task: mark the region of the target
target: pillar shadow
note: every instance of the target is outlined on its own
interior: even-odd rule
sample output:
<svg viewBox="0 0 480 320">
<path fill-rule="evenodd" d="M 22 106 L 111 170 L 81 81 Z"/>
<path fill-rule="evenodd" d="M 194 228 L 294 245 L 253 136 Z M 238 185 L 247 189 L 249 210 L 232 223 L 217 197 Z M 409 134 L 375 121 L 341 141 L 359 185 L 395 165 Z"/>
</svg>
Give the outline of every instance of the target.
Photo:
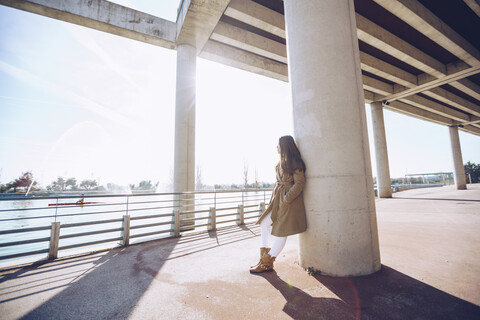
<svg viewBox="0 0 480 320">
<path fill-rule="evenodd" d="M 165 262 L 233 243 L 243 241 L 256 236 L 250 232 L 249 227 L 223 227 L 213 232 L 207 233 L 189 234 L 178 237 L 143 243 L 123 248 L 115 248 L 100 256 L 90 255 L 51 262 L 51 261 L 21 268 L 4 275 L 0 280 L 0 306 L 5 303 L 23 304 L 27 306 L 34 301 L 38 301 L 39 295 L 58 290 L 62 290 L 21 318 L 23 319 L 127 319 L 144 294 L 158 275 Z"/>
<path fill-rule="evenodd" d="M 178 238 L 171 238 L 159 245 L 154 242 L 122 248 L 113 249 L 83 266 L 78 266 L 81 262 L 64 265 L 58 268 L 54 267 L 50 270 L 42 270 L 41 265 L 32 266 L 6 278 L 13 279 L 17 276 L 31 277 L 32 281 L 25 279 L 29 290 L 25 290 L 25 281 L 19 290 L 19 296 L 1 302 L 22 299 L 25 304 L 31 296 L 35 296 L 46 291 L 62 289 L 60 292 L 21 318 L 22 319 L 127 319 L 166 261 L 177 244 Z M 46 283 L 32 276 L 39 273 L 48 278 Z M 12 286 L 9 290 L 16 290 Z M 28 294 L 21 294 L 28 291 Z"/>
<path fill-rule="evenodd" d="M 285 282 L 274 272 L 261 275 L 284 296 L 287 301 L 283 309 L 284 312 L 294 319 L 430 319 L 456 319 L 461 320 L 480 319 L 480 307 L 476 305 L 442 291 L 386 266 L 382 266 L 381 270 L 372 275 L 359 277 L 344 277 L 340 278 L 314 275 L 320 285 L 328 289 L 339 298 L 321 298 L 313 297 L 307 293 Z"/>
<path fill-rule="evenodd" d="M 283 312 L 284 312 L 293 319 L 306 320 L 310 319 L 314 320 L 321 319 L 339 319 L 344 320 L 355 319 L 355 311 L 354 307 L 338 299 L 332 298 L 314 297 L 300 289 L 282 280 L 274 270 L 273 272 L 258 274 L 264 278 L 284 296 L 286 302 L 283 308 Z"/>
</svg>

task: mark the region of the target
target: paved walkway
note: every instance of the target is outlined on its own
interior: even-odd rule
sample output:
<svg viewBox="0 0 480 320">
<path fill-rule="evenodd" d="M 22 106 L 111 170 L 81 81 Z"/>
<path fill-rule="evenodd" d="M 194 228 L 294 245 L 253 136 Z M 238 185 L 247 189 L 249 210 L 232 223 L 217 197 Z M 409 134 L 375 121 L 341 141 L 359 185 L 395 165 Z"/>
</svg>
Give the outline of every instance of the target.
<svg viewBox="0 0 480 320">
<path fill-rule="evenodd" d="M 189 235 L 180 238 L 157 241 L 23 268 L 14 268 L 0 272 L 0 319 L 167 319 L 437 319 L 480 319 L 480 185 L 469 185 L 469 191 L 456 191 L 451 186 L 446 187 L 406 191 L 394 194 L 394 199 L 384 199 L 376 201 L 382 264 L 382 270 L 370 276 L 343 278 L 309 276 L 296 262 L 297 237 L 290 237 L 284 251 L 277 259 L 275 272 L 255 276 L 249 274 L 248 267 L 257 260 L 260 229 L 256 226 L 230 227 L 206 234 Z"/>
</svg>

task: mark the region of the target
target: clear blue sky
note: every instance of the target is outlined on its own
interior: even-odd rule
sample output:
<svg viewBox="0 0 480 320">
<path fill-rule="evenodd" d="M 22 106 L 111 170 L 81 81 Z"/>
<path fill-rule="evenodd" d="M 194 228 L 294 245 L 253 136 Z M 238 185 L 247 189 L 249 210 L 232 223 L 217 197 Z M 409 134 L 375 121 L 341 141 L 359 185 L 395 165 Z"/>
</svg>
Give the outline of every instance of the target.
<svg viewBox="0 0 480 320">
<path fill-rule="evenodd" d="M 23 172 L 31 170 L 42 185 L 46 186 L 59 176 L 83 179 L 99 179 L 101 184 L 109 182 L 125 185 L 145 180 L 160 181 L 160 188 L 167 188 L 171 182 L 173 169 L 173 158 L 176 52 L 165 49 L 9 8 L 0 5 L 0 183 L 11 181 Z M 257 169 L 260 181 L 274 181 L 273 168 L 277 160 L 276 145 L 279 136 L 293 133 L 289 84 L 203 60 L 197 59 L 197 100 L 196 159 L 204 184 L 241 183 L 244 164 L 248 164 L 251 182 Z M 385 120 L 391 175 L 398 178 L 406 173 L 453 171 L 448 128 L 401 115 L 387 110 Z M 177 2 L 164 0 L 155 5 L 150 1 L 134 1 L 122 4 L 175 21 Z M 469 161 L 480 163 L 480 137 L 460 132 L 464 162 Z M 368 124 L 371 138 L 370 107 L 366 106 Z M 372 152 L 373 175 L 375 176 L 375 160 Z"/>
</svg>

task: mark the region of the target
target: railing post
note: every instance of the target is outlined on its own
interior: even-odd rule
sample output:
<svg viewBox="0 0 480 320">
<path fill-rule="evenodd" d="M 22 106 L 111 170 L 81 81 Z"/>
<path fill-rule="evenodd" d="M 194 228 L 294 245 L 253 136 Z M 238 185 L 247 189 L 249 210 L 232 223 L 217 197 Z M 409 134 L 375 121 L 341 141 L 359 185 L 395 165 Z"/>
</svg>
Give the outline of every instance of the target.
<svg viewBox="0 0 480 320">
<path fill-rule="evenodd" d="M 211 231 L 216 230 L 216 208 L 214 207 L 210 207 L 209 218 L 209 223 L 208 230 Z"/>
<path fill-rule="evenodd" d="M 127 246 L 129 245 L 130 229 L 130 214 L 129 216 L 128 214 L 123 216 L 123 222 L 122 229 L 123 229 L 122 233 L 123 238 L 122 243 L 123 246 Z"/>
<path fill-rule="evenodd" d="M 52 222 L 51 227 L 51 232 L 49 248 L 48 259 L 56 259 L 58 256 L 59 241 L 60 229 L 60 222 Z"/>
<path fill-rule="evenodd" d="M 177 237 L 180 235 L 180 211 L 177 209 L 175 209 L 174 212 L 174 236 Z"/>
<path fill-rule="evenodd" d="M 265 206 L 265 202 L 261 202 L 259 206 L 259 216 L 261 216 L 266 209 Z"/>
<path fill-rule="evenodd" d="M 237 212 L 237 225 L 243 225 L 244 223 L 244 205 L 242 204 L 243 205 L 238 205 Z"/>
</svg>

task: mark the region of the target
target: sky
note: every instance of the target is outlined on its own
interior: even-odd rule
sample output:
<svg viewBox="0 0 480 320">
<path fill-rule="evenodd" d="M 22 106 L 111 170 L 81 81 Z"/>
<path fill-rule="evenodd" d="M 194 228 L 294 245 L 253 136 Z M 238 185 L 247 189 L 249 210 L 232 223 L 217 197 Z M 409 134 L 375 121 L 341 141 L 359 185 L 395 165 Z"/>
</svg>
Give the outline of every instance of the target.
<svg viewBox="0 0 480 320">
<path fill-rule="evenodd" d="M 113 183 L 127 186 L 147 179 L 159 184 L 159 191 L 170 191 L 173 175 L 173 159 L 176 59 L 176 51 L 166 49 L 6 7 L 0 5 L 0 183 L 6 183 L 20 176 L 23 172 L 30 171 L 42 186 L 46 186 L 58 177 L 75 177 L 79 182 L 86 179 L 95 179 L 102 185 Z M 202 182 L 208 185 L 242 183 L 244 167 L 248 166 L 250 182 L 254 180 L 256 171 L 259 181 L 273 182 L 275 178 L 274 167 L 279 158 L 276 149 L 279 136 L 293 133 L 290 84 L 197 58 L 196 140 L 196 167 L 201 173 Z M 401 177 L 408 173 L 453 171 L 448 128 L 385 110 L 384 115 L 391 177 Z M 178 4 L 174 1 L 153 1 L 115 1 L 115 2 L 174 21 Z M 464 162 L 480 163 L 480 136 L 459 132 Z M 373 174 L 376 170 L 371 125 L 370 106 L 366 106 Z"/>
</svg>

